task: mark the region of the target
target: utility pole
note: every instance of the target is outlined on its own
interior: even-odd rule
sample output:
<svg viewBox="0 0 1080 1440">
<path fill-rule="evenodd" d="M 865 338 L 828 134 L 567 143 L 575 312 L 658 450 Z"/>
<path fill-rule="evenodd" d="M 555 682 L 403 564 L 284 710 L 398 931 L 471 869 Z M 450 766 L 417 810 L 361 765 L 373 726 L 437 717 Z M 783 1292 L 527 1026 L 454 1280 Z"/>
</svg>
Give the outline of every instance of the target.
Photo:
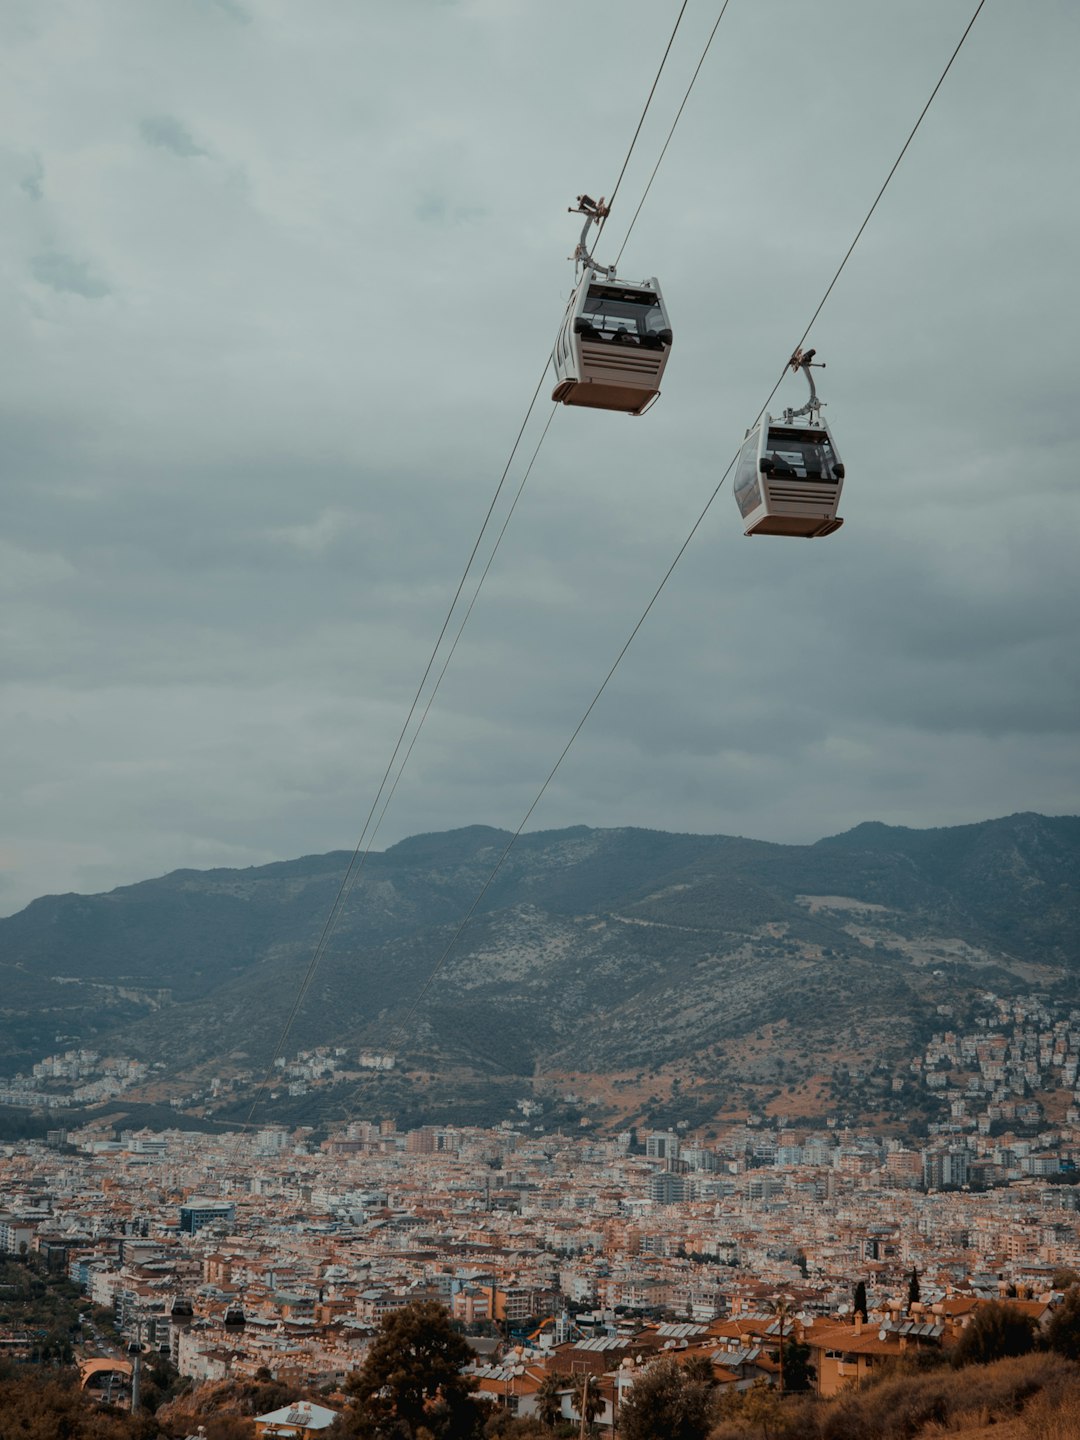
<svg viewBox="0 0 1080 1440">
<path fill-rule="evenodd" d="M 779 1392 L 782 1397 L 784 1393 L 784 1329 L 785 1311 L 782 1309 L 780 1313 L 779 1346 Z"/>
<path fill-rule="evenodd" d="M 128 1352 L 132 1359 L 132 1376 L 131 1415 L 135 1415 L 139 1409 L 141 1382 L 141 1363 L 143 1344 L 143 1330 L 144 1322 L 143 1318 L 136 1318 L 136 1340 L 128 1344 Z"/>
<path fill-rule="evenodd" d="M 586 1416 L 588 1408 L 589 1390 L 589 1372 L 586 1371 L 584 1377 L 581 1401 L 581 1416 L 579 1432 L 579 1440 L 585 1440 L 586 1434 Z"/>
<path fill-rule="evenodd" d="M 137 1413 L 140 1402 L 141 1356 L 141 1346 L 129 1346 L 129 1353 L 134 1350 L 133 1362 L 131 1408 L 131 1412 L 133 1416 Z"/>
</svg>

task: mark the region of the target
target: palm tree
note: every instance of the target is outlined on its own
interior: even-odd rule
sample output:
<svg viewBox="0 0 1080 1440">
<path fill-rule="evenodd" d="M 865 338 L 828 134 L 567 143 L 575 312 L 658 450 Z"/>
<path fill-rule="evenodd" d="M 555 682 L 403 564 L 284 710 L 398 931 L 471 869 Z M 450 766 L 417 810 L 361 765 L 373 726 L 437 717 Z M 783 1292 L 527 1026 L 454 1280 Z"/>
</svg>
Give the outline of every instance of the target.
<svg viewBox="0 0 1080 1440">
<path fill-rule="evenodd" d="M 574 1375 L 571 1392 L 571 1407 L 582 1419 L 582 1431 L 591 1425 L 603 1407 L 603 1401 L 597 1390 L 594 1379 L 589 1373 Z"/>
<path fill-rule="evenodd" d="M 560 1377 L 550 1373 L 545 1377 L 536 1393 L 536 1411 L 541 1423 L 553 1429 L 562 1414 L 562 1393 L 565 1387 Z"/>
<path fill-rule="evenodd" d="M 713 1386 L 715 1382 L 715 1374 L 712 1363 L 706 1354 L 691 1356 L 682 1368 L 688 1380 Z"/>
<path fill-rule="evenodd" d="M 772 1299 L 769 1306 L 771 1314 L 779 1321 L 779 1392 L 782 1396 L 784 1392 L 784 1360 L 785 1326 L 793 1315 L 791 1296 L 779 1295 Z"/>
</svg>

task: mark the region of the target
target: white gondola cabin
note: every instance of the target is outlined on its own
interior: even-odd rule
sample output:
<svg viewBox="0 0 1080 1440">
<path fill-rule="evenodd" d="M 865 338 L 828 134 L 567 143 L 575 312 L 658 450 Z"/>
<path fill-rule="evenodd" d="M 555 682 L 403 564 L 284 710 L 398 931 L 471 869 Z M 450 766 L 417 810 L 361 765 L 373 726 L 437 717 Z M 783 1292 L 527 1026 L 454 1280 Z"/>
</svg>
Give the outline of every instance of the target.
<svg viewBox="0 0 1080 1440">
<path fill-rule="evenodd" d="M 811 385 L 811 402 L 800 411 L 786 410 L 782 419 L 775 419 L 766 413 L 748 433 L 737 459 L 733 487 L 735 498 L 746 526 L 745 535 L 775 535 L 815 538 L 834 533 L 844 522 L 837 514 L 845 473 L 830 428 L 820 416 L 820 406 L 809 370 L 814 350 L 792 356 L 791 368 L 802 369 Z"/>
<path fill-rule="evenodd" d="M 572 295 L 555 346 L 553 358 L 557 382 L 551 398 L 564 404 L 620 411 L 638 416 L 657 396 L 672 342 L 672 332 L 658 282 L 655 278 L 633 285 L 617 279 L 609 272 L 587 267 Z"/>
<path fill-rule="evenodd" d="M 779 423 L 766 414 L 745 440 L 736 468 L 734 484 L 735 498 L 745 522 L 745 535 L 787 535 L 813 538 L 831 534 L 843 524 L 842 518 L 837 515 L 845 467 L 838 461 L 831 433 L 824 422 L 814 425 Z"/>
</svg>

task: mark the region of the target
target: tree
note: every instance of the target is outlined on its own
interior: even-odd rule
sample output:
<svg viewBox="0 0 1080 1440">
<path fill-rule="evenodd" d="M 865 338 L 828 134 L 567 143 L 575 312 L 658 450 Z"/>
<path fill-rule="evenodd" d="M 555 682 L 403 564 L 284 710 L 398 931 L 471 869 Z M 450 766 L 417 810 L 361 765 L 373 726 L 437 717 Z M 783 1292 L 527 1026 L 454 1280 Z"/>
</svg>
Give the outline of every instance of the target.
<svg viewBox="0 0 1080 1440">
<path fill-rule="evenodd" d="M 779 1390 L 782 1396 L 785 1388 L 785 1343 L 786 1333 L 790 1328 L 790 1322 L 792 1314 L 791 1296 L 781 1295 L 773 1298 L 769 1306 L 770 1311 L 779 1323 L 779 1345 L 776 1354 L 779 1365 Z"/>
<path fill-rule="evenodd" d="M 715 1382 L 715 1375 L 712 1363 L 708 1355 L 704 1354 L 697 1354 L 690 1357 L 682 1367 L 684 1375 L 690 1380 L 704 1383 L 712 1387 Z"/>
<path fill-rule="evenodd" d="M 531 1416 L 519 1417 L 513 1415 L 500 1405 L 492 1408 L 484 1425 L 484 1440 L 552 1440 L 549 1431 L 537 1418 Z"/>
<path fill-rule="evenodd" d="M 868 1320 L 867 1297 L 865 1281 L 860 1280 L 856 1285 L 854 1290 L 853 1311 L 854 1316 L 860 1318 L 864 1323 Z"/>
<path fill-rule="evenodd" d="M 148 1417 L 131 1415 L 95 1401 L 79 1389 L 72 1376 L 43 1379 L 32 1374 L 9 1379 L 0 1374 L 0 1433 L 5 1437 L 18 1436 L 20 1440 L 102 1440 L 151 1440 L 159 1434 L 158 1426 Z"/>
<path fill-rule="evenodd" d="M 810 1362 L 810 1346 L 797 1340 L 793 1337 L 784 1345 L 784 1375 L 785 1393 L 802 1392 L 809 1391 L 816 1376 L 816 1369 Z"/>
<path fill-rule="evenodd" d="M 921 1293 L 918 1270 L 913 1266 L 909 1280 L 908 1291 L 908 1303 L 909 1307 L 919 1301 Z"/>
<path fill-rule="evenodd" d="M 760 1430 L 763 1440 L 770 1440 L 770 1436 L 776 1433 L 781 1423 L 782 1403 L 781 1397 L 766 1380 L 761 1379 L 754 1382 L 753 1386 L 741 1396 L 740 1411 L 743 1418 L 752 1426 Z"/>
<path fill-rule="evenodd" d="M 571 1391 L 571 1407 L 578 1416 L 584 1419 L 585 1425 L 590 1427 L 603 1408 L 603 1401 L 598 1388 L 596 1378 L 588 1373 L 573 1376 Z"/>
<path fill-rule="evenodd" d="M 1017 1307 L 1006 1303 L 992 1301 L 978 1307 L 972 1320 L 966 1327 L 952 1353 L 953 1364 L 958 1367 L 970 1364 L 986 1364 L 1003 1358 L 1027 1354 L 1034 1348 L 1036 1327 L 1033 1319 Z"/>
<path fill-rule="evenodd" d="M 552 1428 L 557 1424 L 562 1414 L 562 1391 L 565 1387 L 559 1376 L 552 1374 L 547 1374 L 536 1393 L 536 1413 L 543 1424 Z"/>
<path fill-rule="evenodd" d="M 618 1428 L 621 1440 L 705 1440 L 715 1421 L 715 1407 L 711 1384 L 693 1377 L 668 1356 L 650 1363 L 636 1378 L 629 1394 L 620 1407 Z"/>
<path fill-rule="evenodd" d="M 380 1323 L 379 1331 L 359 1371 L 350 1376 L 347 1387 L 352 1403 L 341 1425 L 346 1433 L 370 1437 L 394 1437 L 411 1440 L 422 1430 L 439 1440 L 469 1440 L 481 1432 L 484 1414 L 472 1396 L 473 1382 L 461 1373 L 473 1356 L 465 1340 L 452 1327 L 447 1310 L 435 1301 L 421 1301 L 388 1313 Z"/>
<path fill-rule="evenodd" d="M 1062 1305 L 1053 1314 L 1046 1328 L 1046 1342 L 1050 1349 L 1074 1361 L 1080 1360 L 1080 1285 L 1073 1285 L 1065 1295 Z"/>
</svg>

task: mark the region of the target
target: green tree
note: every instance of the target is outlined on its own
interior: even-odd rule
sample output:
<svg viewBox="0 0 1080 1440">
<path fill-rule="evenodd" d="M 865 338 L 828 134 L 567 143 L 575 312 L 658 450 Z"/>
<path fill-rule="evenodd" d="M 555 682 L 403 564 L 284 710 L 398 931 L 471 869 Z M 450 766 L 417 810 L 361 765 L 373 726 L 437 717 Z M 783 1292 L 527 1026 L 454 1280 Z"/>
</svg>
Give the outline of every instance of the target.
<svg viewBox="0 0 1080 1440">
<path fill-rule="evenodd" d="M 338 1426 L 344 1433 L 379 1439 L 414 1440 L 422 1431 L 438 1440 L 471 1440 L 482 1431 L 483 1413 L 472 1396 L 473 1382 L 461 1373 L 473 1356 L 465 1340 L 452 1328 L 449 1313 L 435 1301 L 419 1301 L 386 1314 L 361 1368 L 348 1379 L 347 1388 L 352 1404 Z"/>
<path fill-rule="evenodd" d="M 868 1319 L 867 1294 L 865 1282 L 861 1280 L 855 1285 L 853 1304 L 853 1314 L 865 1323 Z"/>
<path fill-rule="evenodd" d="M 1034 1320 L 1017 1307 L 1006 1303 L 992 1301 L 978 1307 L 973 1318 L 963 1331 L 952 1353 L 953 1364 L 958 1367 L 970 1364 L 985 1364 L 1007 1357 L 1028 1354 L 1035 1346 L 1036 1328 Z"/>
<path fill-rule="evenodd" d="M 551 1440 L 549 1429 L 533 1416 L 520 1417 L 512 1416 L 503 1406 L 495 1406 L 484 1423 L 484 1440 Z"/>
<path fill-rule="evenodd" d="M 797 1340 L 793 1336 L 784 1346 L 784 1377 L 785 1393 L 805 1392 L 810 1390 L 816 1377 L 816 1369 L 810 1362 L 810 1346 Z"/>
<path fill-rule="evenodd" d="M 628 1396 L 620 1406 L 618 1425 L 620 1440 L 705 1440 L 716 1419 L 714 1398 L 711 1384 L 690 1375 L 669 1356 L 652 1362 L 637 1376 Z"/>
<path fill-rule="evenodd" d="M 682 1368 L 684 1373 L 689 1380 L 700 1382 L 713 1387 L 715 1381 L 715 1376 L 712 1362 L 706 1354 L 698 1354 L 690 1357 Z"/>
<path fill-rule="evenodd" d="M 25 1440 L 131 1440 L 151 1440 L 160 1433 L 151 1417 L 134 1416 L 97 1402 L 78 1388 L 73 1375 L 56 1378 L 54 1371 L 45 1380 L 40 1373 L 7 1378 L 0 1373 L 0 1435 Z"/>
<path fill-rule="evenodd" d="M 1067 1292 L 1061 1305 L 1053 1314 L 1046 1328 L 1046 1343 L 1050 1349 L 1073 1361 L 1080 1360 L 1080 1285 L 1073 1285 Z"/>
<path fill-rule="evenodd" d="M 586 1426 L 590 1427 L 603 1408 L 603 1399 L 599 1391 L 596 1377 L 586 1373 L 573 1376 L 571 1391 L 571 1406 L 575 1413 L 584 1419 Z"/>
<path fill-rule="evenodd" d="M 791 1297 L 786 1295 L 777 1295 L 770 1302 L 769 1309 L 778 1322 L 778 1346 L 774 1354 L 779 1364 L 779 1390 L 782 1395 L 785 1389 L 785 1379 L 786 1341 L 791 1329 L 793 1310 Z"/>
<path fill-rule="evenodd" d="M 176 1368 L 167 1357 L 159 1354 L 150 1354 L 144 1358 L 140 1393 L 141 1399 L 141 1408 L 153 1412 L 173 1398 L 182 1384 L 182 1378 Z"/>
<path fill-rule="evenodd" d="M 920 1286 L 918 1270 L 913 1266 L 909 1280 L 908 1289 L 908 1303 L 909 1307 L 920 1300 L 921 1291 Z"/>
<path fill-rule="evenodd" d="M 739 1412 L 742 1418 L 766 1440 L 777 1434 L 782 1422 L 782 1400 L 780 1395 L 764 1378 L 754 1382 L 753 1386 L 740 1397 Z"/>
<path fill-rule="evenodd" d="M 547 1374 L 536 1393 L 536 1413 L 543 1424 L 551 1428 L 557 1424 L 562 1414 L 562 1402 L 561 1393 L 564 1387 L 560 1377 L 553 1374 Z"/>
</svg>

